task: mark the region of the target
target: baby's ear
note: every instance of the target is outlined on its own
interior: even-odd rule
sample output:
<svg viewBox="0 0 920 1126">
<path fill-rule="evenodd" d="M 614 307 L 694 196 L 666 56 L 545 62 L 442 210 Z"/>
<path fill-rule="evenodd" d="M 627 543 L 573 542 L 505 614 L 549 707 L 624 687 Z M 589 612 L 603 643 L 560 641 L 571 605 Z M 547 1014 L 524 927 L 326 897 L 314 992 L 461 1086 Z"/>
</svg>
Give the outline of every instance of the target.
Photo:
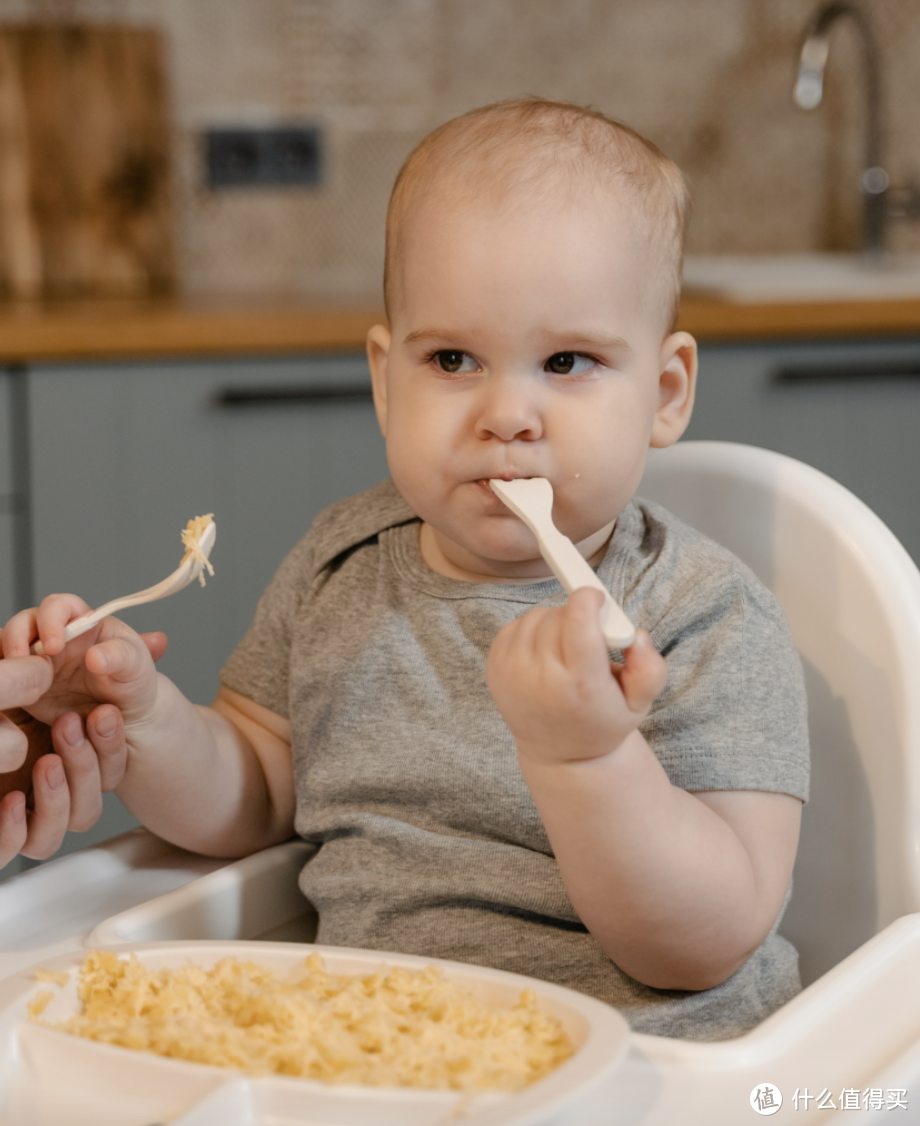
<svg viewBox="0 0 920 1126">
<path fill-rule="evenodd" d="M 374 403 L 379 425 L 384 438 L 386 437 L 387 407 L 387 394 L 386 381 L 388 357 L 391 340 L 390 330 L 382 325 L 375 325 L 368 331 L 366 344 L 368 360 L 371 374 Z"/>
<path fill-rule="evenodd" d="M 694 402 L 698 362 L 696 340 L 687 332 L 676 332 L 665 338 L 660 349 L 658 400 L 650 441 L 651 447 L 660 448 L 669 446 L 678 440 L 689 424 Z"/>
</svg>

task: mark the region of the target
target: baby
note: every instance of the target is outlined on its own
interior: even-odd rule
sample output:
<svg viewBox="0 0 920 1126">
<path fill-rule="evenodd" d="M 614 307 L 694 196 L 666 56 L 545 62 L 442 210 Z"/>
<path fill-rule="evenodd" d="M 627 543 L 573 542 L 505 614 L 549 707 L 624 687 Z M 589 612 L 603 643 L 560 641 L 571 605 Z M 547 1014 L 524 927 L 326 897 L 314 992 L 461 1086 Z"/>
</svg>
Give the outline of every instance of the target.
<svg viewBox="0 0 920 1126">
<path fill-rule="evenodd" d="M 690 421 L 696 374 L 696 343 L 675 327 L 687 194 L 678 169 L 639 135 L 591 110 L 529 99 L 478 109 L 439 128 L 411 154 L 396 183 L 388 218 L 385 291 L 390 324 L 369 331 L 368 354 L 392 479 L 325 511 L 279 569 L 245 638 L 229 660 L 213 707 L 195 707 L 153 665 L 161 644 L 111 618 L 65 647 L 62 628 L 86 606 L 74 596 L 56 595 L 12 619 L 3 632 L 4 657 L 22 657 L 37 636 L 53 659 L 55 683 L 29 711 L 47 723 L 117 708 L 126 738 L 116 792 L 144 825 L 179 845 L 213 855 L 240 856 L 297 834 L 317 845 L 300 885 L 320 914 L 317 941 L 477 962 L 558 982 L 619 1006 L 635 1030 L 707 1040 L 739 1035 L 799 990 L 796 952 L 776 931 L 790 883 L 809 772 L 804 697 L 798 661 L 780 608 L 742 564 L 657 506 L 633 500 L 649 448 L 675 443 Z M 633 646 L 611 665 L 599 627 L 600 594 L 582 589 L 566 601 L 524 525 L 492 494 L 489 478 L 547 477 L 555 489 L 554 517 L 640 628 Z"/>
</svg>

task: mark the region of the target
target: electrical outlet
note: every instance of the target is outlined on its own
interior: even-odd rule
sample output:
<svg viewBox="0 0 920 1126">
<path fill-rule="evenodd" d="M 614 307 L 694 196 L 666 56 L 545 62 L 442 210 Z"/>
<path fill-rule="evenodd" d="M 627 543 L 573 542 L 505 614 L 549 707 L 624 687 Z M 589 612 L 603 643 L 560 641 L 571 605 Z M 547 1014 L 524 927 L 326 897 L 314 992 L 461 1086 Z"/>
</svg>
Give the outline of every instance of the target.
<svg viewBox="0 0 920 1126">
<path fill-rule="evenodd" d="M 322 150 L 320 130 L 317 125 L 275 128 L 224 128 L 208 130 L 205 134 L 207 181 L 209 188 L 291 186 L 318 185 L 322 178 Z"/>
</svg>

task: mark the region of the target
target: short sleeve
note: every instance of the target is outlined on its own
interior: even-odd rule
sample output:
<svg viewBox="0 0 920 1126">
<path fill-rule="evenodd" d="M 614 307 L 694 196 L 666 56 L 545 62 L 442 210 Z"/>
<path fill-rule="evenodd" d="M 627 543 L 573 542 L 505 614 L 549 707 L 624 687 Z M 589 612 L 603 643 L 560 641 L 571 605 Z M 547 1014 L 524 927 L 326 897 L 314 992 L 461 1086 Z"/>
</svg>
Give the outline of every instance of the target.
<svg viewBox="0 0 920 1126">
<path fill-rule="evenodd" d="M 806 700 L 801 666 L 783 611 L 775 598 L 737 559 L 716 557 L 695 585 L 652 627 L 652 638 L 668 665 L 668 684 L 641 730 L 674 784 L 688 791 L 742 789 L 781 792 L 806 800 L 808 795 L 809 765 Z"/>
<path fill-rule="evenodd" d="M 252 624 L 221 670 L 220 681 L 224 686 L 243 695 L 278 714 L 289 719 L 289 669 L 293 627 L 312 575 L 313 542 L 309 532 L 285 558 L 269 586 L 260 598 Z"/>
</svg>

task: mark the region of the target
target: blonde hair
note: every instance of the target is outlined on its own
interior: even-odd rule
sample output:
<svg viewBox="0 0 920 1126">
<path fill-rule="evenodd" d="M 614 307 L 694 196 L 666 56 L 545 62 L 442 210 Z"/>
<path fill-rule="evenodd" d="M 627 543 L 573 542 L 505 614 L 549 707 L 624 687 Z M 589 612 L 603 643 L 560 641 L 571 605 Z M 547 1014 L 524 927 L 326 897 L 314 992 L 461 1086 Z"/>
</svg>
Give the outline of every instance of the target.
<svg viewBox="0 0 920 1126">
<path fill-rule="evenodd" d="M 689 214 L 689 193 L 682 172 L 656 146 L 629 127 L 591 108 L 537 98 L 526 98 L 481 107 L 449 121 L 428 135 L 407 158 L 395 182 L 387 215 L 384 293 L 387 312 L 393 314 L 396 267 L 404 248 L 407 220 L 428 196 L 440 190 L 454 197 L 505 198 L 525 187 L 533 198 L 550 192 L 596 190 L 625 192 L 634 199 L 640 224 L 652 252 L 652 262 L 668 328 L 673 330 L 678 314 L 684 236 Z"/>
</svg>

